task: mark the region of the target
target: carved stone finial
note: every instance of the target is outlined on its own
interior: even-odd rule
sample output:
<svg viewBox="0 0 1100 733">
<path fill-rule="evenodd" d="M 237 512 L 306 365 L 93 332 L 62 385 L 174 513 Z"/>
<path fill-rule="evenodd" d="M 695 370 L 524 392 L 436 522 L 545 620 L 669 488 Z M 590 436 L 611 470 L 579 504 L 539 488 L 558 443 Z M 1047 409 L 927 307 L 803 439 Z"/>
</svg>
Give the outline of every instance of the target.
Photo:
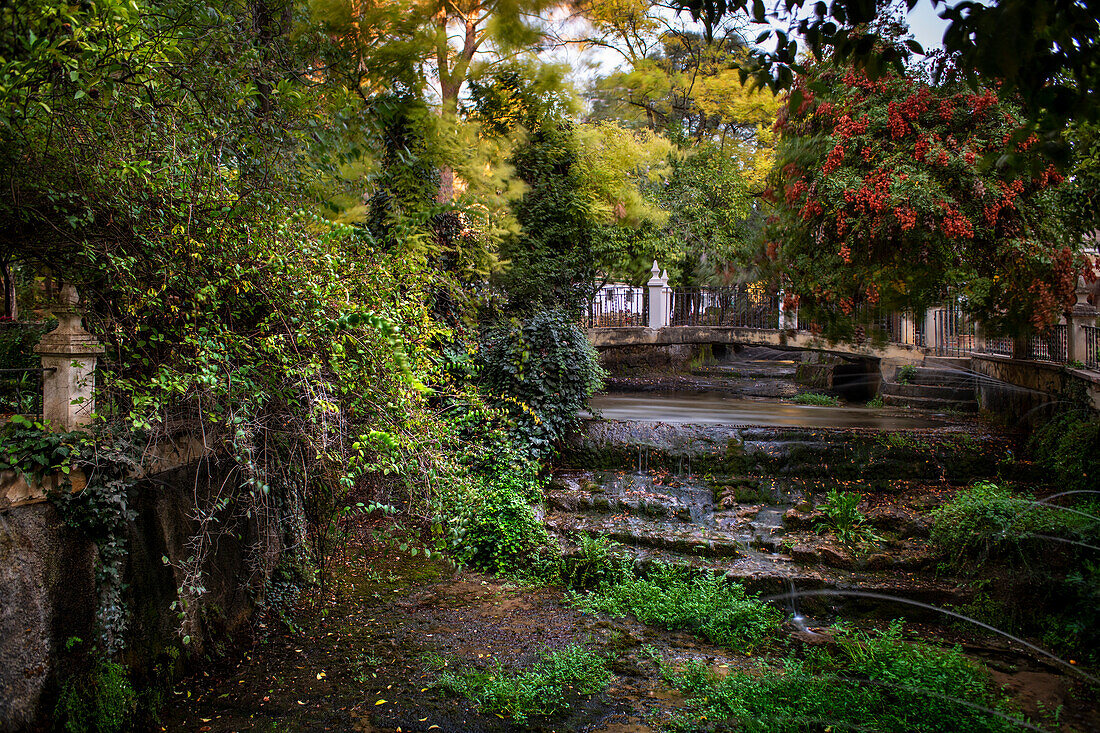
<svg viewBox="0 0 1100 733">
<path fill-rule="evenodd" d="M 66 283 L 61 287 L 58 300 L 61 306 L 70 309 L 75 308 L 79 301 L 79 295 L 74 285 L 70 283 Z"/>
<path fill-rule="evenodd" d="M 658 277 L 660 272 L 660 268 L 658 264 L 657 260 L 654 260 L 652 265 L 651 272 L 654 278 Z"/>
</svg>

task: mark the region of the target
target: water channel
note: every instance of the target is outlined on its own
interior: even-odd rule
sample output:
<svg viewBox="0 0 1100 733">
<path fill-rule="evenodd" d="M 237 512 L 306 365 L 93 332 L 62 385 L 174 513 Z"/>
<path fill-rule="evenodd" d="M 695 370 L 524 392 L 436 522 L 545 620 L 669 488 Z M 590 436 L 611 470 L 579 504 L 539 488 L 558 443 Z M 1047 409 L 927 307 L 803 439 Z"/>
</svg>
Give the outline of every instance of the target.
<svg viewBox="0 0 1100 733">
<path fill-rule="evenodd" d="M 688 393 L 682 392 L 650 392 L 640 393 L 621 392 L 596 395 L 591 401 L 592 408 L 600 417 L 610 420 L 688 424 L 750 425 L 768 427 L 841 428 L 868 428 L 880 430 L 900 430 L 944 427 L 948 422 L 947 418 L 926 413 L 909 413 L 905 411 L 846 406 L 840 407 L 805 405 L 761 399 L 747 399 L 717 392 Z"/>
</svg>

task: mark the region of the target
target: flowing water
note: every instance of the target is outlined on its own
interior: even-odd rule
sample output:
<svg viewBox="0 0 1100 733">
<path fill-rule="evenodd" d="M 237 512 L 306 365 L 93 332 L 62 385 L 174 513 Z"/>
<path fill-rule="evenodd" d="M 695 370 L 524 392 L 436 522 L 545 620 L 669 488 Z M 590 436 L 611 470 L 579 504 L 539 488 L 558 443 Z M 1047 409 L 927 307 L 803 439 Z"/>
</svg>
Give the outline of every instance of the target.
<svg viewBox="0 0 1100 733">
<path fill-rule="evenodd" d="M 716 392 L 694 393 L 649 392 L 645 393 L 614 393 L 597 395 L 591 401 L 592 409 L 601 417 L 612 420 L 696 424 L 722 424 L 776 427 L 837 428 L 869 428 L 881 430 L 921 429 L 942 427 L 950 423 L 946 417 L 924 414 L 915 414 L 900 410 L 890 410 L 848 406 L 840 407 L 804 405 L 768 400 L 745 399 Z"/>
</svg>

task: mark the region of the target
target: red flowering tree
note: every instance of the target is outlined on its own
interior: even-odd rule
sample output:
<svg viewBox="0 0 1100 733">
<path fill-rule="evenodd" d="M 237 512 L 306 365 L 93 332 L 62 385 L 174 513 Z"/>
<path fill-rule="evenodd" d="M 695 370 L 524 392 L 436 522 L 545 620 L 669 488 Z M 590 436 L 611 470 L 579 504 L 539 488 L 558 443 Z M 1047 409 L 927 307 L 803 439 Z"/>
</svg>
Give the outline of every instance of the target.
<svg viewBox="0 0 1100 733">
<path fill-rule="evenodd" d="M 992 163 L 1003 151 L 1038 159 L 1034 137 L 1023 137 L 1016 111 L 991 92 L 977 93 L 961 85 L 933 85 L 914 75 L 890 75 L 871 80 L 862 72 L 823 63 L 810 68 L 793 93 L 798 108 L 781 115 L 776 125 L 782 134 L 768 195 L 776 209 L 766 229 L 768 255 L 790 282 L 788 288 L 810 320 L 827 327 L 880 308 L 920 310 L 943 299 L 949 289 L 962 297 L 967 306 L 994 333 L 1016 334 L 1046 328 L 1071 301 L 1081 261 L 1074 250 L 1072 232 L 1059 215 L 1057 188 L 1064 178 L 1053 166 L 1040 165 L 1021 177 L 1022 165 L 1002 170 Z"/>
</svg>

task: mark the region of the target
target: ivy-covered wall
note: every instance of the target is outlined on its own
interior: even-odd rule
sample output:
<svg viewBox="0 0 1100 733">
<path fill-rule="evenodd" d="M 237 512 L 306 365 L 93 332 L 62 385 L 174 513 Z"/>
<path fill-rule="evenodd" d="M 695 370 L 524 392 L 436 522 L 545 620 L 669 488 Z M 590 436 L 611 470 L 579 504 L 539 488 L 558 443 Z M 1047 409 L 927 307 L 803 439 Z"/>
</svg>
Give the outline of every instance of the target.
<svg viewBox="0 0 1100 733">
<path fill-rule="evenodd" d="M 154 689 L 179 672 L 189 659 L 212 656 L 246 624 L 285 546 L 297 540 L 285 530 L 296 523 L 259 516 L 219 516 L 219 535 L 215 546 L 206 556 L 199 607 L 190 610 L 186 626 L 175 603 L 189 557 L 195 554 L 194 540 L 201 535 L 195 504 L 207 506 L 236 466 L 201 461 L 140 481 L 130 490 L 129 505 L 135 516 L 125 527 L 127 553 L 123 571 L 123 611 L 128 619 L 122 656 L 137 689 Z M 63 683 L 90 663 L 87 650 L 97 635 L 96 546 L 79 530 L 70 527 L 52 502 L 0 509 L 0 732 L 48 726 Z"/>
</svg>

